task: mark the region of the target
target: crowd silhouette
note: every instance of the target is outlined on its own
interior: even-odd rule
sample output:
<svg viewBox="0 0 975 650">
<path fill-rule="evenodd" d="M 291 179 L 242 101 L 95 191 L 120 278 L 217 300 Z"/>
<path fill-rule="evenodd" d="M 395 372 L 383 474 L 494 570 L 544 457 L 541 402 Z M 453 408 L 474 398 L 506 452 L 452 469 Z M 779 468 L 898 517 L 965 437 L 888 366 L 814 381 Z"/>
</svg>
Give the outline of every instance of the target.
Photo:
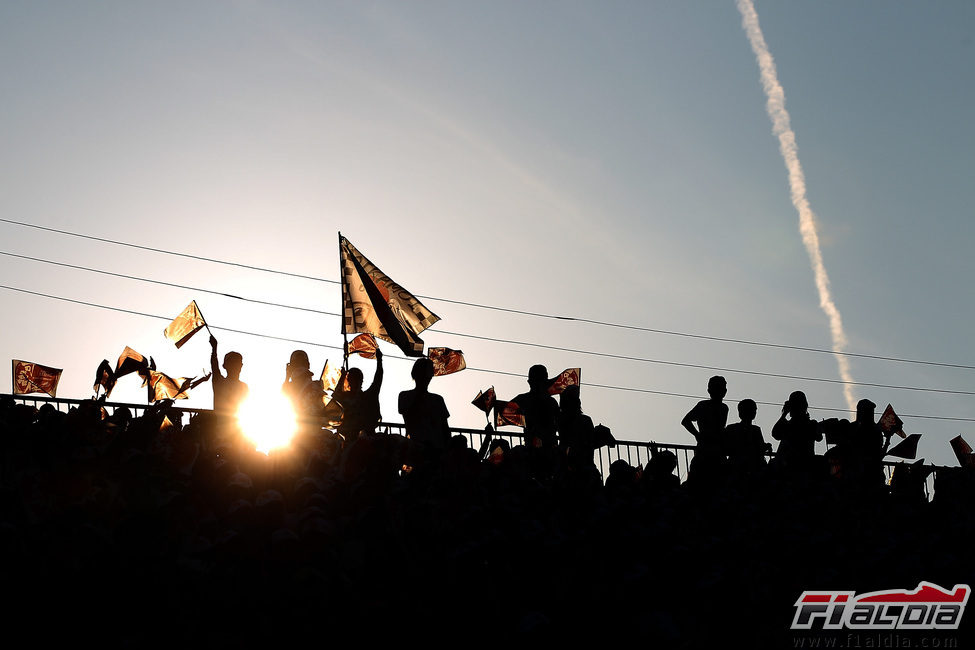
<svg viewBox="0 0 975 650">
<path fill-rule="evenodd" d="M 290 357 L 282 390 L 306 417 L 293 447 L 263 455 L 226 418 L 248 388 L 240 379 L 242 357 L 229 352 L 219 373 L 216 340 L 211 338 L 215 409 L 184 420 L 167 399 L 136 416 L 123 407 L 109 413 L 102 397 L 61 412 L 49 404 L 36 408 L 5 397 L 0 400 L 3 506 L 0 516 L 5 587 L 15 597 L 7 618 L 39 644 L 58 638 L 131 646 L 179 643 L 197 648 L 383 638 L 398 642 L 521 638 L 554 641 L 599 636 L 669 648 L 739 644 L 774 648 L 788 641 L 793 602 L 804 589 L 913 588 L 921 579 L 948 587 L 975 579 L 967 543 L 975 529 L 966 509 L 975 484 L 971 466 L 939 471 L 934 499 L 927 500 L 918 466 L 905 463 L 888 486 L 882 464 L 891 439 L 876 423 L 874 403 L 862 400 L 854 420 L 813 420 L 803 392 L 792 391 L 771 431 L 777 450 L 763 436 L 753 399 L 738 400 L 738 422 L 728 424 L 727 383 L 721 376 L 708 381 L 708 395 L 680 421 L 698 445 L 685 482 L 680 480 L 674 453 L 654 447 L 645 468 L 616 459 L 602 478 L 593 457 L 613 436 L 583 411 L 580 386 L 569 386 L 555 399 L 545 365 L 530 366 L 527 391 L 514 399 L 525 417 L 524 442 L 513 446 L 488 431 L 479 450 L 449 432 L 447 403 L 431 389 L 433 364 L 421 357 L 412 368 L 415 387 L 397 394 L 406 436 L 381 432 L 382 352 L 368 390 L 358 368 L 345 370 L 331 399 L 342 405 L 342 423 L 330 430 L 314 420 L 325 408 L 320 382 L 313 381 L 307 354 L 298 349 Z M 815 442 L 825 439 L 833 447 L 818 456 Z"/>
</svg>

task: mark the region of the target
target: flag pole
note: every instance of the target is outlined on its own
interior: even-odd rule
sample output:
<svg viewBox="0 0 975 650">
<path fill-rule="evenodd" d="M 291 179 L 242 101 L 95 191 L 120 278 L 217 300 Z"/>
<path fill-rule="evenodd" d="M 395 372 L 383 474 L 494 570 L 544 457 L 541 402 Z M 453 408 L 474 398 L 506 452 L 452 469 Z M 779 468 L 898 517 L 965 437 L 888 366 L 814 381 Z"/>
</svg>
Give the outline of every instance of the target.
<svg viewBox="0 0 975 650">
<path fill-rule="evenodd" d="M 345 287 L 345 277 L 342 252 L 342 236 L 341 231 L 338 231 L 339 254 L 340 274 L 342 313 L 341 329 L 344 341 L 343 346 L 343 360 L 342 367 L 346 372 L 348 369 L 348 336 L 346 322 Z"/>
<path fill-rule="evenodd" d="M 213 335 L 205 318 L 202 313 L 202 311 L 199 307 L 198 303 L 194 300 L 193 302 L 196 306 L 197 311 L 200 313 L 201 320 L 203 320 L 204 325 L 209 335 L 213 338 Z"/>
</svg>

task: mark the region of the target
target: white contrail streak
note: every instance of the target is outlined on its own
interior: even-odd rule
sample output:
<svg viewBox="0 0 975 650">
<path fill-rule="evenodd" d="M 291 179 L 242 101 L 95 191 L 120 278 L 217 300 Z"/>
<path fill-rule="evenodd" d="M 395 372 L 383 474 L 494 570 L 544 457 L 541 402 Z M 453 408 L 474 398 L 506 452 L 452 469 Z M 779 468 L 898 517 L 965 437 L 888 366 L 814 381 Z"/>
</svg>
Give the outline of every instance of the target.
<svg viewBox="0 0 975 650">
<path fill-rule="evenodd" d="M 746 33 L 759 66 L 762 85 L 767 98 L 766 108 L 773 125 L 773 132 L 779 140 L 780 150 L 788 172 L 791 200 L 799 215 L 799 229 L 811 263 L 822 309 L 828 317 L 832 338 L 832 345 L 838 365 L 840 378 L 847 382 L 853 382 L 848 359 L 843 353 L 847 344 L 840 313 L 831 296 L 829 279 L 823 262 L 816 225 L 816 218 L 807 200 L 804 176 L 798 156 L 795 134 L 791 128 L 789 114 L 786 109 L 784 91 L 778 80 L 775 64 L 766 44 L 752 0 L 737 0 L 737 7 L 742 16 L 742 26 Z M 855 398 L 852 385 L 845 384 L 844 395 L 849 409 L 855 412 Z"/>
</svg>

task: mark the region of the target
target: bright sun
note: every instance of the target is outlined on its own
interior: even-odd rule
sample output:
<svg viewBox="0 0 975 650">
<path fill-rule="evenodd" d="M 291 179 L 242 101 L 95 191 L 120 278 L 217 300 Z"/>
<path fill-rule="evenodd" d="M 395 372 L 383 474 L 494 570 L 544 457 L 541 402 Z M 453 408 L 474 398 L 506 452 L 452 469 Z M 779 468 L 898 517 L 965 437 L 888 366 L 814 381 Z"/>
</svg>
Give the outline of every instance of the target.
<svg viewBox="0 0 975 650">
<path fill-rule="evenodd" d="M 297 429 L 297 420 L 290 401 L 278 391 L 270 391 L 259 396 L 252 393 L 238 408 L 237 419 L 244 436 L 255 444 L 257 450 L 265 454 L 272 450 L 287 447 L 290 443 Z"/>
</svg>

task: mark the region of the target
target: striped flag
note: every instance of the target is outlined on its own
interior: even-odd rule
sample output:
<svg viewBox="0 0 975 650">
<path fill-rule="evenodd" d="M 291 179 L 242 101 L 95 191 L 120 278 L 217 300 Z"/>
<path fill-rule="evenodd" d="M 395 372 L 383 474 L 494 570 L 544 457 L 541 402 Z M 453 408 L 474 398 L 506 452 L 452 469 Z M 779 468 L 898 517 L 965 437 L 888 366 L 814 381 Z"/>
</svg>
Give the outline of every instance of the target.
<svg viewBox="0 0 975 650">
<path fill-rule="evenodd" d="M 13 394 L 45 393 L 52 397 L 56 397 L 56 390 L 63 370 L 21 360 L 12 360 L 12 376 Z"/>
<path fill-rule="evenodd" d="M 417 335 L 441 319 L 423 305 L 409 292 L 393 281 L 359 252 L 347 239 L 339 235 L 343 309 L 342 334 L 368 333 L 396 345 L 408 356 L 417 357 L 422 356 L 424 343 Z"/>
<path fill-rule="evenodd" d="M 164 334 L 166 338 L 174 342 L 177 348 L 181 347 L 198 331 L 207 325 L 197 304 L 194 299 L 165 329 Z"/>
</svg>

